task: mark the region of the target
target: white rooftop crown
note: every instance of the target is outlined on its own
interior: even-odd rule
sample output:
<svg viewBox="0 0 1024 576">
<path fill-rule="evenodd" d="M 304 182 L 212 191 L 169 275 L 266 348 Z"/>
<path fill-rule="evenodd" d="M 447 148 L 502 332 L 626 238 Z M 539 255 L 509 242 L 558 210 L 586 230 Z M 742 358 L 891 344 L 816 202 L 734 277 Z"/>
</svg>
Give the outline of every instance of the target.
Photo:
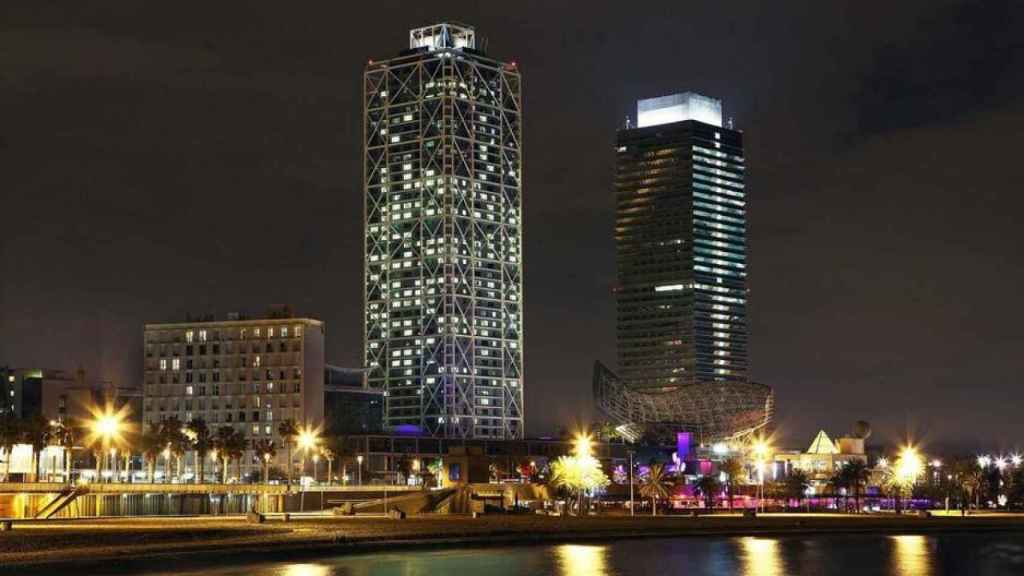
<svg viewBox="0 0 1024 576">
<path fill-rule="evenodd" d="M 413 29 L 409 32 L 409 47 L 413 49 L 427 46 L 431 51 L 446 48 L 476 48 L 474 27 L 453 23 L 440 23 L 434 25 Z"/>
<path fill-rule="evenodd" d="M 686 92 L 667 96 L 638 100 L 637 105 L 637 124 L 639 128 L 689 120 L 695 120 L 720 127 L 722 126 L 722 107 L 721 100 L 708 97 L 692 92 Z"/>
</svg>

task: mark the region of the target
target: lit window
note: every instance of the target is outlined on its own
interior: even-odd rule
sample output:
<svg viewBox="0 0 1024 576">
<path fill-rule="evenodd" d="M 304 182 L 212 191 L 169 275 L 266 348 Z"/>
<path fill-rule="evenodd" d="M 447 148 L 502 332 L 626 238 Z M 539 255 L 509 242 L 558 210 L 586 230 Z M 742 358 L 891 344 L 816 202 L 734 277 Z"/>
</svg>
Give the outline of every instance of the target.
<svg viewBox="0 0 1024 576">
<path fill-rule="evenodd" d="M 167 363 L 166 359 L 161 359 L 160 362 L 160 370 L 166 370 L 167 368 Z"/>
<path fill-rule="evenodd" d="M 194 331 L 190 330 L 187 330 L 185 334 L 186 342 L 189 343 L 193 343 Z"/>
<path fill-rule="evenodd" d="M 172 361 L 172 369 L 175 370 L 180 370 L 180 359 L 175 357 Z"/>
<path fill-rule="evenodd" d="M 186 389 L 186 395 L 190 395 L 189 396 L 193 395 L 193 386 L 187 386 Z"/>
<path fill-rule="evenodd" d="M 207 340 L 207 331 L 205 330 L 200 330 L 199 332 L 199 336 L 200 342 L 206 342 Z"/>
</svg>

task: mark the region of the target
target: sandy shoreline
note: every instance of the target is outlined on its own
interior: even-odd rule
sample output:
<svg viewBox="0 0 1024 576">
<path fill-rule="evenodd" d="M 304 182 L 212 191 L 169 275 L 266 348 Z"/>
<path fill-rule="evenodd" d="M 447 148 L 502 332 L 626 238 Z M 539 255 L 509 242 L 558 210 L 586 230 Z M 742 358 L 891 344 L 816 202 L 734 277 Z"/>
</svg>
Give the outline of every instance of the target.
<svg viewBox="0 0 1024 576">
<path fill-rule="evenodd" d="M 76 574 L 174 571 L 211 566 L 325 557 L 335 555 L 411 549 L 546 544 L 563 542 L 610 541 L 633 538 L 733 536 L 776 536 L 813 534 L 920 533 L 967 531 L 1024 531 L 1024 515 L 987 515 L 964 518 L 956 517 L 918 518 L 914 517 L 815 515 L 765 515 L 752 520 L 736 516 L 635 518 L 621 517 L 560 518 L 524 516 L 452 517 L 415 517 L 400 521 L 377 518 L 323 518 L 250 525 L 239 519 L 196 518 L 83 520 L 48 524 L 24 524 L 0 535 L 0 574 L 53 574 L 74 567 Z"/>
</svg>

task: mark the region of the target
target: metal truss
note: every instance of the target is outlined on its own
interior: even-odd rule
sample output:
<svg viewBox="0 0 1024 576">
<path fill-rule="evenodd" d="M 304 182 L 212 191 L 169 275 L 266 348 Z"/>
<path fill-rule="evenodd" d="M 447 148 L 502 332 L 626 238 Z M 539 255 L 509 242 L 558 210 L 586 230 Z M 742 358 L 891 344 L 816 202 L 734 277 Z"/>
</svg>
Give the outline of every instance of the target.
<svg viewBox="0 0 1024 576">
<path fill-rule="evenodd" d="M 385 423 L 389 428 L 414 427 L 430 435 L 450 437 L 518 438 L 523 437 L 523 343 L 521 241 L 521 110 L 520 77 L 515 66 L 494 61 L 468 49 L 427 47 L 388 61 L 369 64 L 364 75 L 365 360 L 371 386 L 385 389 Z"/>
<path fill-rule="evenodd" d="M 698 430 L 701 443 L 740 441 L 770 424 L 773 415 L 774 401 L 772 388 L 762 384 L 743 382 L 715 382 L 691 384 L 656 390 L 636 390 L 628 388 L 613 372 L 597 361 L 594 368 L 593 391 L 596 406 L 630 441 L 636 441 L 648 427 L 662 428 L 675 426 L 677 430 Z"/>
</svg>

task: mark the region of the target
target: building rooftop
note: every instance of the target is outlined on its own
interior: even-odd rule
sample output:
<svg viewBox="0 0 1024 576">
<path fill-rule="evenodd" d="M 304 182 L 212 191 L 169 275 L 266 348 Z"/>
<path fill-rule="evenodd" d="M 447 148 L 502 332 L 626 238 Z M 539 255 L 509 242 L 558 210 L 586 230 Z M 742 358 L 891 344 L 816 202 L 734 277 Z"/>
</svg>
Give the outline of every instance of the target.
<svg viewBox="0 0 1024 576">
<path fill-rule="evenodd" d="M 430 51 L 447 48 L 467 48 L 476 49 L 475 31 L 473 27 L 458 23 L 450 22 L 445 22 L 424 27 L 412 29 L 409 33 L 409 48 L 414 49 L 427 47 Z"/>
<path fill-rule="evenodd" d="M 690 120 L 694 120 L 720 127 L 722 126 L 722 101 L 692 92 L 686 92 L 666 96 L 638 100 L 637 105 L 637 126 L 640 128 Z"/>
<path fill-rule="evenodd" d="M 147 323 L 145 327 L 162 327 L 187 326 L 201 324 L 235 324 L 247 322 L 256 323 L 267 323 L 283 321 L 295 321 L 306 324 L 319 325 L 323 324 L 320 320 L 304 317 L 294 314 L 290 306 L 282 305 L 269 307 L 266 311 L 261 314 L 250 315 L 242 312 L 230 312 L 223 318 L 219 318 L 214 314 L 186 315 L 185 319 L 166 322 L 155 322 Z"/>
</svg>

